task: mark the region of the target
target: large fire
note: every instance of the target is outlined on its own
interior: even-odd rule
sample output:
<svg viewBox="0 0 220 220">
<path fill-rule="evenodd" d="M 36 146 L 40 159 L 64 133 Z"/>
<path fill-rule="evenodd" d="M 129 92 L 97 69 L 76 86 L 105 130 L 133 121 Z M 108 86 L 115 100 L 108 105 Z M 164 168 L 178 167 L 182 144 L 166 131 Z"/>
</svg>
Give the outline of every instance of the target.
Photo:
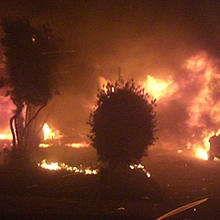
<svg viewBox="0 0 220 220">
<path fill-rule="evenodd" d="M 200 88 L 199 92 L 195 98 L 193 99 L 188 107 L 188 111 L 189 117 L 188 124 L 190 128 L 197 128 L 202 129 L 202 144 L 193 144 L 193 149 L 196 157 L 201 159 L 208 160 L 208 153 L 210 146 L 209 140 L 211 136 L 220 134 L 220 129 L 216 132 L 210 129 L 207 125 L 207 120 L 215 122 L 218 125 L 220 121 L 220 111 L 218 107 L 220 102 L 213 99 L 213 90 L 214 88 L 212 83 L 219 79 L 218 75 L 211 60 L 207 56 L 204 52 L 192 57 L 185 62 L 184 66 L 187 70 L 191 71 L 191 82 L 196 82 L 200 84 Z M 195 134 L 192 135 L 195 136 Z"/>
<path fill-rule="evenodd" d="M 178 86 L 173 81 L 171 76 L 169 76 L 167 80 L 162 79 L 158 78 L 155 78 L 149 75 L 147 76 L 147 80 L 142 84 L 143 86 L 146 90 L 148 92 L 155 98 L 158 100 L 159 99 L 163 97 L 167 97 L 172 95 L 173 94 L 178 90 Z"/>
<path fill-rule="evenodd" d="M 161 112 L 165 109 L 160 109 L 160 104 L 164 107 L 169 109 L 165 111 L 169 112 L 170 100 L 173 101 L 181 102 L 184 109 L 185 119 L 180 122 L 182 123 L 177 129 L 185 126 L 188 133 L 181 136 L 182 138 L 181 147 L 187 146 L 191 149 L 193 154 L 195 157 L 207 160 L 210 147 L 209 140 L 211 136 L 219 134 L 220 116 L 220 102 L 218 96 L 220 94 L 219 90 L 220 76 L 213 60 L 206 53 L 202 52 L 197 54 L 182 62 L 181 70 L 182 78 L 175 77 L 172 75 L 160 77 L 149 75 L 147 75 L 146 80 L 139 83 L 143 88 L 155 98 L 159 100 L 158 108 Z M 59 144 L 63 142 L 64 135 L 58 130 L 47 123 L 45 123 L 43 127 L 44 139 L 39 146 L 42 147 L 50 147 L 52 142 L 59 141 Z M 1 120 L 9 120 L 15 107 L 9 99 L 8 97 L 4 97 L 0 96 L 0 105 L 5 107 L 1 109 Z M 175 121 L 165 120 L 165 123 L 169 122 L 169 124 L 163 124 L 163 118 L 159 123 L 163 125 L 163 129 L 159 128 L 161 130 L 166 129 L 168 136 L 166 140 L 169 146 L 169 137 L 175 139 Z M 0 140 L 11 140 L 12 136 L 9 129 L 2 127 L 0 133 Z M 85 142 L 73 143 L 63 143 L 64 146 L 76 148 L 88 147 L 90 145 Z M 106 90 L 106 86 L 109 80 L 100 76 L 99 79 L 100 86 Z M 177 113 L 177 117 L 183 117 Z M 159 141 L 163 139 L 159 135 Z M 169 132 L 174 133 L 171 136 Z M 172 116 L 172 113 L 167 117 Z"/>
</svg>

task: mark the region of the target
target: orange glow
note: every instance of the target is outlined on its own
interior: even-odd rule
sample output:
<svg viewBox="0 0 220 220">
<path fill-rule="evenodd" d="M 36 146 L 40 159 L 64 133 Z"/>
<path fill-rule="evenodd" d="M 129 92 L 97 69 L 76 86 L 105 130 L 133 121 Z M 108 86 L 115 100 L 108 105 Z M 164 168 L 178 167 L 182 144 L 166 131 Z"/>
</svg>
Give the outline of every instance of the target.
<svg viewBox="0 0 220 220">
<path fill-rule="evenodd" d="M 163 97 L 165 97 L 169 96 L 173 94 L 177 91 L 177 86 L 173 81 L 171 76 L 170 75 L 168 80 L 167 80 L 156 78 L 153 77 L 149 75 L 148 74 L 147 79 L 143 84 L 143 86 L 154 98 L 159 99 Z"/>
<path fill-rule="evenodd" d="M 204 148 L 200 147 L 199 147 L 195 149 L 195 155 L 196 157 L 204 160 L 208 160 L 208 153 Z"/>
<path fill-rule="evenodd" d="M 140 163 L 138 164 L 133 164 L 129 165 L 129 168 L 132 170 L 140 170 L 145 173 L 145 174 L 147 177 L 148 178 L 152 177 L 151 176 L 150 172 L 145 169 L 147 168 L 143 167 L 145 166 Z"/>
<path fill-rule="evenodd" d="M 66 144 L 64 145 L 70 147 L 75 148 L 83 148 L 91 146 L 87 143 L 85 142 L 81 142 L 79 143 L 74 143 Z"/>
<path fill-rule="evenodd" d="M 50 147 L 50 144 L 40 143 L 39 146 L 41 148 L 45 148 Z"/>
<path fill-rule="evenodd" d="M 65 144 L 66 147 L 77 148 L 86 148 L 90 146 L 90 144 L 85 142 L 80 142 L 78 143 L 69 143 Z M 47 148 L 52 146 L 52 144 L 46 143 L 42 143 L 38 146 L 41 148 Z"/>
<path fill-rule="evenodd" d="M 192 57 L 185 62 L 185 66 L 188 70 L 192 70 L 193 71 L 198 72 L 204 69 L 205 67 L 206 69 L 207 63 L 207 58 L 205 53 L 201 53 L 197 54 L 198 55 Z"/>
<path fill-rule="evenodd" d="M 49 127 L 49 126 L 46 122 L 43 126 L 44 140 L 55 139 L 59 139 L 63 137 L 63 136 L 60 132 L 59 130 L 55 130 L 55 131 Z"/>
<path fill-rule="evenodd" d="M 7 133 L 4 133 L 0 134 L 0 140 L 12 140 L 12 136 L 11 133 L 5 132 Z"/>
<path fill-rule="evenodd" d="M 5 126 L 1 126 L 2 128 L 2 130 L 0 132 L 0 140 L 12 140 L 12 135 L 9 126 L 7 128 L 7 125 L 9 125 L 9 121 L 11 117 L 13 114 L 14 109 L 16 109 L 15 105 L 14 105 L 9 96 L 5 97 L 5 96 L 0 95 L 0 108 L 1 120 L 4 120 L 5 123 L 6 120 L 7 124 L 0 122 L 3 124 L 1 125 L 5 124 Z"/>
</svg>

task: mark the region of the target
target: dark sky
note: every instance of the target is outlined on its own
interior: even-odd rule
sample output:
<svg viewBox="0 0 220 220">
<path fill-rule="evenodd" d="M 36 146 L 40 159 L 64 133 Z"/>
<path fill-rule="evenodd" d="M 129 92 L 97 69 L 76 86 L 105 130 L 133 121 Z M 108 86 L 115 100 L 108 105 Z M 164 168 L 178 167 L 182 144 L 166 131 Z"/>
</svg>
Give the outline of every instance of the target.
<svg viewBox="0 0 220 220">
<path fill-rule="evenodd" d="M 202 85 L 196 81 L 191 85 L 187 84 L 187 88 L 182 85 L 190 80 L 190 72 L 183 68 L 184 62 L 191 57 L 201 53 L 205 54 L 206 58 L 212 60 L 216 70 L 216 74 L 219 74 L 220 39 L 220 3 L 216 1 L 184 1 L 161 1 L 125 0 L 118 1 L 104 0 L 100 1 L 40 0 L 36 1 L 16 0 L 6 1 L 0 0 L 0 15 L 11 17 L 28 17 L 33 25 L 39 26 L 48 22 L 58 38 L 62 50 L 71 50 L 73 53 L 64 53 L 60 59 L 59 70 L 61 78 L 60 83 L 60 95 L 54 98 L 46 110 L 50 113 L 49 122 L 66 134 L 74 136 L 74 140 L 80 140 L 89 132 L 86 124 L 91 106 L 95 103 L 96 91 L 99 87 L 99 76 L 112 80 L 116 80 L 118 76 L 118 67 L 121 66 L 122 76 L 126 79 L 133 77 L 136 81 L 145 81 L 148 75 L 160 78 L 166 78 L 171 75 L 180 88 L 175 97 L 158 102 L 159 127 L 165 139 L 180 144 L 184 144 L 190 132 L 186 124 L 189 119 L 189 112 L 187 107 L 196 96 Z M 207 125 L 217 129 L 219 122 L 211 123 L 207 118 Z M 217 91 L 215 95 L 218 99 Z"/>
</svg>

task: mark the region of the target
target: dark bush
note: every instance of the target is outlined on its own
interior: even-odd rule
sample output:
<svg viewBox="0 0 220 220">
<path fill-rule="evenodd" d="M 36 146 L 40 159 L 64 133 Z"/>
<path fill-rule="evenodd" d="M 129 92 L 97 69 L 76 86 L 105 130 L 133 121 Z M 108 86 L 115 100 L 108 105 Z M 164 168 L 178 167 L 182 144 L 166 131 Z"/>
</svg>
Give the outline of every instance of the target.
<svg viewBox="0 0 220 220">
<path fill-rule="evenodd" d="M 90 115 L 89 123 L 91 127 L 90 135 L 89 136 L 95 149 L 97 150 L 99 160 L 108 162 L 110 166 L 127 165 L 130 163 L 134 163 L 139 162 L 142 156 L 146 155 L 146 151 L 150 145 L 154 144 L 155 138 L 154 134 L 155 132 L 155 126 L 156 122 L 155 117 L 155 113 L 153 108 L 155 105 L 155 100 L 150 100 L 150 96 L 145 91 L 145 90 L 135 84 L 134 80 L 130 80 L 126 82 L 119 80 L 114 83 L 109 83 L 104 87 L 98 91 L 96 107 L 94 111 Z"/>
</svg>

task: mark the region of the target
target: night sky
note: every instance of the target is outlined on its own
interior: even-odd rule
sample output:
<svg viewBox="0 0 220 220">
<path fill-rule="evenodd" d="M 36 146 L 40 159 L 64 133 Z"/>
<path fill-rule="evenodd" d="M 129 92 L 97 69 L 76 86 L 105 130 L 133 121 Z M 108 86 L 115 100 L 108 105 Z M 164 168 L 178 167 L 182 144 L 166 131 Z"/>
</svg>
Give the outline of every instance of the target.
<svg viewBox="0 0 220 220">
<path fill-rule="evenodd" d="M 101 1 L 41 0 L 36 1 L 16 0 L 0 0 L 0 15 L 13 18 L 20 17 L 27 17 L 35 27 L 46 23 L 50 25 L 57 39 L 61 51 L 65 51 L 60 59 L 58 72 L 60 77 L 59 88 L 61 94 L 55 97 L 48 106 L 45 112 L 50 114 L 48 122 L 65 134 L 73 137 L 73 141 L 82 141 L 88 133 L 88 119 L 90 110 L 96 99 L 96 90 L 100 88 L 99 77 L 115 81 L 118 77 L 118 67 L 120 66 L 122 75 L 125 79 L 134 78 L 138 83 L 146 80 L 148 75 L 166 80 L 170 75 L 178 87 L 178 91 L 173 95 L 158 101 L 157 111 L 158 115 L 159 138 L 168 143 L 183 146 L 193 131 L 198 131 L 198 135 L 203 131 L 205 126 L 214 129 L 220 128 L 220 121 L 213 121 L 213 117 L 208 117 L 210 109 L 205 109 L 201 115 L 202 125 L 190 129 L 188 123 L 190 117 L 188 108 L 197 97 L 204 85 L 199 76 L 192 81 L 192 72 L 184 67 L 186 60 L 199 54 L 210 62 L 215 72 L 215 76 L 208 86 L 212 97 L 212 108 L 217 107 L 219 103 L 219 87 L 214 85 L 219 85 L 220 31 L 220 3 L 216 1 L 184 1 L 150 1 L 132 0 L 116 1 L 106 0 Z M 1 106 L 1 113 L 0 120 L 4 121 L 5 112 Z M 1 128 L 5 127 L 7 123 L 1 123 Z M 3 106 L 8 106 L 6 101 Z"/>
</svg>

